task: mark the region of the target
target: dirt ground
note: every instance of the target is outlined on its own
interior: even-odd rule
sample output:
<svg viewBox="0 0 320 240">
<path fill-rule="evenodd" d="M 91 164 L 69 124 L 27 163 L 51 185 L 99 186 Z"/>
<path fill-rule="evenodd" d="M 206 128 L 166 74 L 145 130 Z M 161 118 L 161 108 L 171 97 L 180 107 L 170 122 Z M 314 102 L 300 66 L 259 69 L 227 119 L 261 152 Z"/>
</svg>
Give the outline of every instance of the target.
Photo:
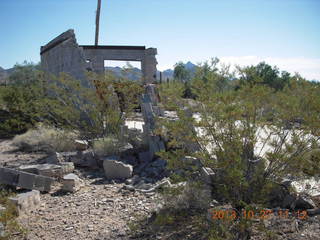
<svg viewBox="0 0 320 240">
<path fill-rule="evenodd" d="M 124 183 L 118 183 L 106 180 L 102 170 L 75 169 L 75 173 L 83 180 L 83 186 L 77 193 L 64 193 L 60 191 L 61 183 L 56 181 L 50 193 L 41 194 L 41 206 L 36 210 L 31 212 L 27 215 L 23 215 L 18 218 L 18 222 L 27 230 L 27 239 L 34 240 L 46 239 L 47 240 L 62 240 L 66 239 L 70 240 L 103 239 L 128 239 L 129 225 L 137 216 L 148 216 L 156 207 L 155 193 L 149 193 L 149 194 L 130 191 L 123 189 Z M 12 145 L 10 140 L 0 140 L 0 165 L 8 167 L 17 167 L 23 164 L 39 163 L 47 155 L 40 153 L 28 153 L 20 152 Z M 16 239 L 21 239 L 21 236 L 16 236 Z"/>
<path fill-rule="evenodd" d="M 160 197 L 155 193 L 142 193 L 135 191 L 131 191 L 123 189 L 124 183 L 105 180 L 103 169 L 97 170 L 92 170 L 81 168 L 76 168 L 75 173 L 83 180 L 83 186 L 78 192 L 72 193 L 65 193 L 60 190 L 62 184 L 58 181 L 54 184 L 51 193 L 41 194 L 41 203 L 39 208 L 26 215 L 23 215 L 18 218 L 18 222 L 27 230 L 27 238 L 16 235 L 14 239 L 41 240 L 88 240 L 114 240 L 131 239 L 130 226 L 136 219 L 143 217 L 150 217 L 157 207 Z M 266 227 L 276 234 L 269 238 L 262 237 L 262 233 L 257 228 L 251 239 L 259 240 L 268 239 L 286 239 L 295 240 L 306 239 L 315 240 L 320 239 L 320 215 L 301 220 L 296 218 L 282 219 L 276 216 L 264 222 Z M 18 151 L 12 144 L 12 140 L 0 140 L 0 166 L 12 167 L 14 168 L 24 164 L 41 163 L 46 154 L 42 153 L 27 153 Z M 198 240 L 196 233 L 190 234 L 192 227 L 192 222 L 185 221 L 177 224 L 174 230 L 169 227 L 153 233 L 147 231 L 139 237 L 134 239 L 183 239 Z M 186 233 L 181 236 L 181 232 Z M 254 225 L 259 226 L 258 222 Z"/>
</svg>

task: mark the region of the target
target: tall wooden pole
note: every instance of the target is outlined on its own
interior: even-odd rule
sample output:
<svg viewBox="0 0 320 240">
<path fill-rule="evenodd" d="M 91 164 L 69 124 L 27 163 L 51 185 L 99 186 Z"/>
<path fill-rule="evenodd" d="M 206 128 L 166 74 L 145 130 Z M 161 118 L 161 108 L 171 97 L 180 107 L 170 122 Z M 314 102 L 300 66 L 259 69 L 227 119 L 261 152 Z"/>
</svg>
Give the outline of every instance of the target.
<svg viewBox="0 0 320 240">
<path fill-rule="evenodd" d="M 101 0 L 98 0 L 96 15 L 96 24 L 95 39 L 95 46 L 97 46 L 98 45 L 99 31 L 100 14 L 101 4 Z"/>
</svg>

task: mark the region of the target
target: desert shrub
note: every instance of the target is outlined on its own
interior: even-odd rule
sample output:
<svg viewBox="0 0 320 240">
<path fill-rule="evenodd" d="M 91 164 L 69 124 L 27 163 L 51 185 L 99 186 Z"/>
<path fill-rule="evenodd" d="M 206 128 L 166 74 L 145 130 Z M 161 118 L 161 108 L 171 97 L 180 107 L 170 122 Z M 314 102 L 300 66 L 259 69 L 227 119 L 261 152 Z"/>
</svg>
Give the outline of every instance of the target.
<svg viewBox="0 0 320 240">
<path fill-rule="evenodd" d="M 173 111 L 180 107 L 182 103 L 183 102 L 181 98 L 183 95 L 184 88 L 184 84 L 180 82 L 176 81 L 168 83 L 164 83 L 160 85 L 159 90 L 161 101 L 164 106 L 166 110 Z"/>
<path fill-rule="evenodd" d="M 50 121 L 60 128 L 68 129 L 79 132 L 81 139 L 88 139 L 97 138 L 112 134 L 118 134 L 120 130 L 120 126 L 124 123 L 120 112 L 118 100 L 111 82 L 113 78 L 108 76 L 93 74 L 95 73 L 88 73 L 88 78 L 90 82 L 90 86 L 84 86 L 78 81 L 66 74 L 62 73 L 57 77 L 50 76 L 50 91 L 48 95 L 48 101 L 51 103 L 46 106 L 46 111 L 49 115 L 48 117 Z"/>
<path fill-rule="evenodd" d="M 41 122 L 60 128 L 79 132 L 81 139 L 88 139 L 110 135 L 119 133 L 120 127 L 125 121 L 120 110 L 118 97 L 116 92 L 119 94 L 123 110 L 128 114 L 136 107 L 137 97 L 142 90 L 141 85 L 122 79 L 119 81 L 113 74 L 103 75 L 99 75 L 92 73 L 87 74 L 88 82 L 82 82 L 73 78 L 69 74 L 62 73 L 58 76 L 54 76 L 40 71 L 37 66 L 31 64 L 17 65 L 14 72 L 10 77 L 10 84 L 0 87 L 0 110 L 6 112 L 6 117 L 0 119 L 0 134 L 3 135 L 13 136 L 21 133 Z"/>
<path fill-rule="evenodd" d="M 127 139 L 130 144 L 136 149 L 142 149 L 140 150 L 146 149 L 148 148 L 148 144 L 147 139 L 144 135 L 144 133 L 139 130 L 135 129 L 128 129 L 128 134 Z"/>
<path fill-rule="evenodd" d="M 211 200 L 211 189 L 206 186 L 198 181 L 191 181 L 187 182 L 181 183 L 176 184 L 171 187 L 166 187 L 162 192 L 162 202 L 163 208 L 169 209 L 177 211 L 181 210 L 194 209 L 205 209 L 209 207 Z"/>
<path fill-rule="evenodd" d="M 139 101 L 141 95 L 144 91 L 142 85 L 136 82 L 128 80 L 129 79 L 120 79 L 112 82 L 116 93 L 119 99 L 120 107 L 121 111 L 129 114 L 135 110 L 140 108 Z"/>
<path fill-rule="evenodd" d="M 121 137 L 118 137 L 114 135 L 115 136 L 110 136 L 103 138 L 97 139 L 93 141 L 93 149 L 95 153 L 96 154 L 100 156 L 113 156 L 118 155 L 125 146 L 127 142 L 126 140 Z"/>
<path fill-rule="evenodd" d="M 179 167 L 178 161 L 185 156 L 192 156 L 200 158 L 204 166 L 212 168 L 216 172 L 215 187 L 214 192 L 224 201 L 231 202 L 236 208 L 252 203 L 265 203 L 274 183 L 280 182 L 282 178 L 289 175 L 296 176 L 303 174 L 303 168 L 307 163 L 305 153 L 319 145 L 320 88 L 302 79 L 296 79 L 292 78 L 289 85 L 284 85 L 283 90 L 279 89 L 276 93 L 273 88 L 262 84 L 243 83 L 242 87 L 234 91 L 221 88 L 219 84 L 219 77 L 210 77 L 220 73 L 208 71 L 208 74 L 193 80 L 192 87 L 199 103 L 196 108 L 190 107 L 192 112 L 198 112 L 198 118 L 189 115 L 182 107 L 176 108 L 180 120 L 172 121 L 164 120 L 163 123 L 170 134 L 168 146 L 171 150 L 165 157 L 171 165 Z M 175 102 L 179 102 L 179 95 L 176 96 Z M 295 124 L 298 119 L 300 124 Z"/>
<path fill-rule="evenodd" d="M 45 97 L 44 76 L 39 70 L 37 66 L 29 63 L 25 63 L 22 65 L 16 65 L 13 72 L 9 78 L 9 83 L 5 86 L 0 86 L 0 110 L 6 113 L 5 116 L 0 118 L 0 136 L 6 137 L 10 137 L 16 134 L 19 134 L 34 126 L 44 115 L 44 107 L 46 103 Z"/>
<path fill-rule="evenodd" d="M 255 66 L 249 66 L 241 68 L 237 68 L 239 69 L 240 76 L 239 83 L 238 87 L 240 87 L 247 84 L 254 85 L 264 85 L 269 87 L 277 91 L 280 90 L 284 89 L 289 83 L 291 77 L 289 72 L 284 71 L 280 72 L 278 68 L 275 66 L 272 67 L 264 62 L 262 62 Z"/>
<path fill-rule="evenodd" d="M 43 125 L 39 125 L 37 128 L 28 130 L 25 134 L 15 136 L 13 140 L 13 144 L 20 148 L 21 150 L 28 151 L 35 151 L 56 152 L 61 152 L 72 151 L 76 150 L 75 147 L 75 140 L 78 137 L 76 133 L 71 131 L 59 129 Z"/>
</svg>

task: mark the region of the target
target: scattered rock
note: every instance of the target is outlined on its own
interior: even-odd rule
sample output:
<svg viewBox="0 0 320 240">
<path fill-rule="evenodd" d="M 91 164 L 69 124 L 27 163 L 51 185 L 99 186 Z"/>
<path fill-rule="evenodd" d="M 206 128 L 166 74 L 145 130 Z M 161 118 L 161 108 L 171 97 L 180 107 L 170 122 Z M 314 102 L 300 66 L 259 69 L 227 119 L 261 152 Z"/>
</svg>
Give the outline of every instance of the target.
<svg viewBox="0 0 320 240">
<path fill-rule="evenodd" d="M 82 186 L 82 182 L 80 178 L 76 175 L 72 173 L 69 174 L 64 176 L 63 179 L 62 184 L 63 182 L 62 190 L 65 191 L 70 192 L 74 192 L 78 191 L 81 187 Z"/>
<path fill-rule="evenodd" d="M 54 164 L 60 164 L 65 161 L 65 159 L 63 155 L 57 152 L 55 152 L 55 153 L 51 155 L 44 160 L 45 163 Z"/>
<path fill-rule="evenodd" d="M 316 206 L 312 199 L 306 196 L 300 196 L 296 199 L 295 204 L 296 209 L 301 209 L 305 210 L 308 209 L 312 209 L 316 208 Z"/>
<path fill-rule="evenodd" d="M 129 156 L 133 154 L 134 152 L 134 148 L 132 144 L 128 143 L 124 143 L 124 144 L 120 146 L 119 150 L 119 154 L 122 156 Z"/>
<path fill-rule="evenodd" d="M 75 168 L 74 165 L 74 163 L 72 162 L 63 162 L 65 163 L 61 163 L 62 173 L 63 175 L 68 174 L 73 172 Z"/>
<path fill-rule="evenodd" d="M 320 208 L 316 209 L 309 209 L 307 210 L 308 216 L 311 216 L 320 215 Z"/>
<path fill-rule="evenodd" d="M 111 160 L 106 159 L 106 160 L 103 161 L 103 165 L 106 177 L 108 178 L 106 179 L 126 179 L 131 177 L 132 176 L 133 168 L 131 165 L 120 162 L 119 161 Z"/>
<path fill-rule="evenodd" d="M 84 151 L 88 149 L 89 147 L 89 145 L 87 141 L 83 140 L 75 140 L 75 147 L 77 151 Z"/>
<path fill-rule="evenodd" d="M 311 178 L 302 180 L 294 181 L 291 183 L 291 187 L 298 193 L 304 193 L 310 195 L 311 197 L 320 196 L 320 180 L 313 177 Z"/>
<path fill-rule="evenodd" d="M 84 151 L 80 151 L 76 153 L 78 154 L 70 156 L 70 161 L 74 163 L 76 166 L 85 167 L 95 168 L 98 167 L 98 163 L 94 153 L 92 150 L 88 150 Z"/>
<path fill-rule="evenodd" d="M 51 164 L 44 164 L 28 165 L 24 165 L 19 167 L 19 170 L 43 176 L 51 177 L 56 178 L 61 178 L 63 175 L 64 174 L 71 172 L 73 172 L 74 168 L 74 165 L 71 163 L 62 163 L 61 165 Z"/>
<path fill-rule="evenodd" d="M 308 209 L 312 209 L 316 208 L 316 205 L 311 198 L 308 198 L 310 197 L 299 195 L 301 196 L 295 196 L 291 194 L 288 194 L 284 199 L 281 206 L 282 208 L 286 208 L 294 210 L 295 209 L 300 209 L 304 210 Z"/>
<path fill-rule="evenodd" d="M 137 189 L 144 193 L 148 193 L 153 192 L 159 188 L 165 186 L 171 187 L 172 185 L 170 181 L 171 180 L 166 179 L 164 180 L 152 187 L 148 189 Z"/>
<path fill-rule="evenodd" d="M 23 188 L 23 189 L 44 191 L 45 192 L 49 192 L 51 188 L 51 184 L 53 183 L 54 179 L 48 177 L 36 175 L 31 173 L 4 168 L 0 168 L 0 183 L 11 186 Z"/>
<path fill-rule="evenodd" d="M 132 184 L 130 185 L 134 185 L 139 182 L 139 178 L 140 179 L 138 175 L 135 175 L 131 178 L 126 180 L 125 182 L 127 185 Z"/>
<path fill-rule="evenodd" d="M 18 211 L 19 216 L 20 215 L 23 214 L 27 214 L 31 211 L 36 209 L 40 204 L 40 192 L 37 190 L 32 190 L 32 191 L 24 193 L 19 194 L 15 197 L 13 197 L 9 198 L 9 201 L 15 205 Z"/>
<path fill-rule="evenodd" d="M 200 171 L 201 177 L 202 177 L 204 182 L 207 184 L 211 185 L 213 182 L 215 175 L 214 171 L 210 168 L 202 167 Z"/>
<path fill-rule="evenodd" d="M 182 158 L 181 161 L 186 165 L 194 166 L 199 167 L 201 166 L 201 163 L 199 159 L 194 157 L 188 156 L 186 156 Z"/>
</svg>

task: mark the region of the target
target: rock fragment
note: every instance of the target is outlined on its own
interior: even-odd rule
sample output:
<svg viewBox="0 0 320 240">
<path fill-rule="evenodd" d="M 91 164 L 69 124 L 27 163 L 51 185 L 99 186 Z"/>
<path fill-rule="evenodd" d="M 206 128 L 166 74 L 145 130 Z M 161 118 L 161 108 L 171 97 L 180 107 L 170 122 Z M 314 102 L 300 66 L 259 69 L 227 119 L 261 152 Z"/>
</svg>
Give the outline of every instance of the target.
<svg viewBox="0 0 320 240">
<path fill-rule="evenodd" d="M 104 159 L 103 165 L 106 177 L 108 178 L 106 179 L 126 179 L 131 177 L 132 176 L 133 168 L 131 165 L 127 164 L 125 164 L 119 161 L 111 160 L 106 159 L 105 161 Z"/>
<path fill-rule="evenodd" d="M 37 190 L 47 192 L 49 192 L 51 188 L 51 184 L 53 183 L 54 179 L 48 177 L 36 175 L 31 173 L 4 168 L 0 168 L 0 183 L 11 186 L 18 187 L 30 190 Z"/>
<path fill-rule="evenodd" d="M 63 179 L 63 183 L 62 190 L 65 191 L 70 192 L 74 192 L 78 191 L 81 187 L 82 186 L 82 182 L 80 178 L 76 175 L 72 173 L 69 174 L 64 176 Z"/>
<path fill-rule="evenodd" d="M 37 190 L 33 190 L 28 192 L 19 194 L 15 197 L 13 197 L 9 198 L 9 201 L 16 206 L 18 214 L 20 215 L 23 214 L 27 214 L 31 211 L 35 210 L 40 204 L 40 192 Z"/>
</svg>

